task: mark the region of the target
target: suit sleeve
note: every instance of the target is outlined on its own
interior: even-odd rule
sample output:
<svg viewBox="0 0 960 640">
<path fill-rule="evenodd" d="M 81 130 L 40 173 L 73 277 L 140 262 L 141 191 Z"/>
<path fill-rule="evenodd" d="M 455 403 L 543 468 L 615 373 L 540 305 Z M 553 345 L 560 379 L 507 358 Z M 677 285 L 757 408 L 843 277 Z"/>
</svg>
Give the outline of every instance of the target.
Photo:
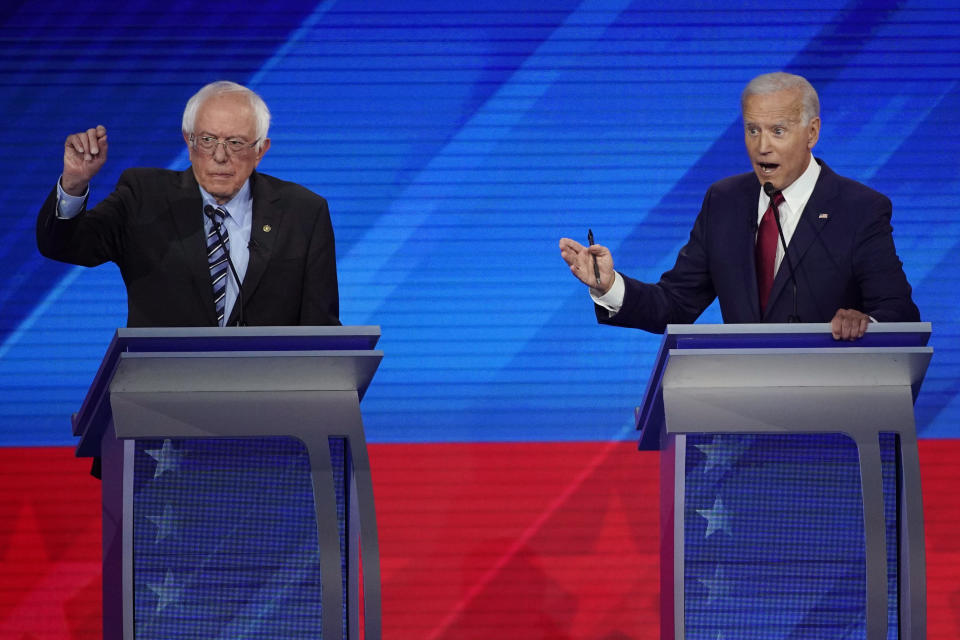
<svg viewBox="0 0 960 640">
<path fill-rule="evenodd" d="M 326 200 L 321 198 L 317 218 L 309 245 L 302 290 L 300 325 L 340 325 L 339 314 L 339 298 L 334 234 Z"/>
<path fill-rule="evenodd" d="M 694 322 L 717 296 L 710 274 L 707 233 L 712 197 L 712 188 L 707 193 L 687 242 L 680 251 L 673 267 L 662 275 L 658 283 L 645 283 L 624 275 L 625 291 L 623 304 L 619 312 L 610 317 L 606 309 L 595 304 L 599 323 L 640 329 L 655 333 L 664 333 L 667 324 L 686 324 Z"/>
<path fill-rule="evenodd" d="M 42 206 L 37 218 L 36 233 L 38 250 L 46 257 L 63 262 L 85 266 L 96 266 L 110 261 L 119 262 L 123 246 L 123 225 L 126 214 L 135 203 L 134 188 L 126 171 L 120 178 L 114 191 L 101 203 L 89 210 L 84 209 L 75 218 L 63 219 L 57 217 L 57 188 L 53 189 Z"/>
<path fill-rule="evenodd" d="M 912 322 L 921 320 L 919 311 L 912 299 L 912 291 L 895 248 L 891 227 L 892 206 L 890 200 L 884 196 L 877 194 L 878 198 L 870 204 L 864 225 L 858 231 L 854 247 L 854 275 L 861 292 L 864 312 L 881 322 Z"/>
</svg>

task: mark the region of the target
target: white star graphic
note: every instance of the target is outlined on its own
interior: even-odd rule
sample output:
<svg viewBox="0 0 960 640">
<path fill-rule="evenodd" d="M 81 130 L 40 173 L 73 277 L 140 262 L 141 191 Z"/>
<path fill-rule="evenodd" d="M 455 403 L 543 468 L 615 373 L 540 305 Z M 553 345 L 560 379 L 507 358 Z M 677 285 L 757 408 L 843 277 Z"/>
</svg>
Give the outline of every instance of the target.
<svg viewBox="0 0 960 640">
<path fill-rule="evenodd" d="M 703 470 L 705 474 L 716 468 L 723 470 L 730 468 L 743 452 L 746 444 L 742 438 L 722 439 L 719 435 L 711 444 L 699 444 L 693 445 L 706 456 L 705 464 Z"/>
<path fill-rule="evenodd" d="M 163 514 L 159 516 L 146 516 L 148 520 L 154 523 L 158 529 L 155 544 L 167 538 L 175 538 L 179 537 L 179 523 L 174 514 L 172 505 L 168 504 L 164 506 Z"/>
<path fill-rule="evenodd" d="M 714 603 L 718 598 L 726 596 L 730 590 L 729 582 L 726 580 L 722 566 L 717 564 L 713 578 L 699 578 L 698 581 L 705 585 L 708 590 L 708 604 Z"/>
<path fill-rule="evenodd" d="M 730 523 L 729 513 L 723 503 L 721 498 L 717 495 L 712 509 L 696 509 L 697 513 L 707 519 L 707 526 L 705 538 L 717 531 L 722 531 L 732 536 L 732 531 Z"/>
<path fill-rule="evenodd" d="M 165 576 L 163 583 L 159 585 L 155 584 L 148 584 L 148 586 L 153 592 L 157 594 L 158 600 L 156 609 L 156 613 L 160 613 L 170 605 L 179 605 L 181 598 L 181 594 L 183 589 L 182 585 L 176 585 L 174 579 L 172 572 L 168 570 Z"/>
<path fill-rule="evenodd" d="M 165 439 L 161 449 L 147 449 L 145 452 L 157 461 L 157 466 L 155 471 L 154 478 L 157 478 L 166 471 L 176 471 L 180 464 L 183 454 L 178 450 L 173 448 L 171 439 Z"/>
</svg>

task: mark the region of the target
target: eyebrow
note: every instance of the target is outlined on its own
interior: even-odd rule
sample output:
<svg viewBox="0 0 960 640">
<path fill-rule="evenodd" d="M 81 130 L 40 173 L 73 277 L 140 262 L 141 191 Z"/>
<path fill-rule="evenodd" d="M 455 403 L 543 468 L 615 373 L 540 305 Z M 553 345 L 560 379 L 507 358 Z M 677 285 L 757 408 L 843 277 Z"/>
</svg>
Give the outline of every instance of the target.
<svg viewBox="0 0 960 640">
<path fill-rule="evenodd" d="M 249 142 L 246 136 L 239 134 L 235 134 L 222 137 L 225 140 L 230 140 L 234 139 L 243 141 L 244 142 Z M 213 137 L 219 139 L 221 137 L 209 131 L 200 131 L 195 135 L 202 136 Z"/>
<path fill-rule="evenodd" d="M 767 125 L 772 128 L 775 127 L 787 127 L 793 124 L 798 121 L 792 121 L 789 120 L 785 121 L 780 121 Z M 748 120 L 744 120 L 744 126 L 750 126 L 763 127 L 760 123 L 754 121 Z"/>
</svg>

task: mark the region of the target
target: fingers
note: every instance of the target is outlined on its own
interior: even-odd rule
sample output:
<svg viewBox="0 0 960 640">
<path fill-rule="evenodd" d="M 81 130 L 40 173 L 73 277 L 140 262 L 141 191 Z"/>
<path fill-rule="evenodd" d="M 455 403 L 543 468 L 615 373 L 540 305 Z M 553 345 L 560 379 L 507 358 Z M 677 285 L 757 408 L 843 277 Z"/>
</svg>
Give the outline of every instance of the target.
<svg viewBox="0 0 960 640">
<path fill-rule="evenodd" d="M 90 179 L 97 173 L 106 161 L 108 145 L 106 128 L 102 125 L 72 134 L 67 137 L 65 143 L 63 172 L 61 185 L 67 193 L 74 195 L 82 195 L 85 191 Z"/>
<path fill-rule="evenodd" d="M 615 280 L 615 273 L 613 265 L 613 258 L 608 248 L 602 245 L 592 245 L 587 248 L 590 272 L 595 276 L 590 284 L 602 295 L 609 291 Z"/>
<path fill-rule="evenodd" d="M 99 125 L 95 128 L 86 129 L 86 131 L 73 134 L 67 137 L 66 144 L 67 149 L 70 149 L 76 153 L 83 156 L 84 161 L 88 162 L 92 161 L 94 157 L 106 152 L 107 144 L 107 134 L 104 125 Z"/>
<path fill-rule="evenodd" d="M 575 262 L 578 255 L 585 250 L 585 247 L 579 243 L 569 238 L 561 238 L 559 242 L 559 246 L 563 259 L 569 264 Z"/>
<path fill-rule="evenodd" d="M 864 335 L 870 322 L 869 316 L 859 311 L 851 309 L 838 309 L 831 322 L 831 331 L 832 335 L 835 340 L 845 340 L 849 341 L 858 339 Z"/>
<path fill-rule="evenodd" d="M 587 278 L 589 273 L 586 268 L 587 262 L 591 259 L 591 255 L 583 245 L 569 238 L 561 238 L 559 245 L 561 256 L 569 267 L 573 275 L 586 284 L 590 285 L 591 283 Z"/>
<path fill-rule="evenodd" d="M 562 238 L 559 244 L 561 256 L 570 268 L 572 274 L 585 284 L 603 293 L 609 289 L 614 280 L 613 262 L 609 250 L 601 245 L 593 245 L 586 247 L 569 238 Z M 600 275 L 599 280 L 597 276 L 598 270 Z"/>
</svg>

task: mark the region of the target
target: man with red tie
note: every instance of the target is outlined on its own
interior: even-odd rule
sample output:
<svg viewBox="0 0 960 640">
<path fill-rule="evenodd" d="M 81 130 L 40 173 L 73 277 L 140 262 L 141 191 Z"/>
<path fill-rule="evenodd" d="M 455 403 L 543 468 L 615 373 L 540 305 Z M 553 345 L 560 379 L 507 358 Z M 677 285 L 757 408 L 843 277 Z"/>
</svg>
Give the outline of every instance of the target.
<svg viewBox="0 0 960 640">
<path fill-rule="evenodd" d="M 887 197 L 855 181 L 839 176 L 811 153 L 820 133 L 819 101 L 815 89 L 801 76 L 778 72 L 755 77 L 744 90 L 741 99 L 745 144 L 754 172 L 726 178 L 709 187 L 687 243 L 680 251 L 674 266 L 655 283 L 644 283 L 616 272 L 610 251 L 602 245 L 584 246 L 566 237 L 560 240 L 561 255 L 574 275 L 589 287 L 600 323 L 663 332 L 668 323 L 691 323 L 718 297 L 724 323 L 782 322 L 831 322 L 834 339 L 852 340 L 863 336 L 870 322 L 919 321 L 920 317 L 894 245 L 891 226 L 892 204 Z"/>
</svg>

